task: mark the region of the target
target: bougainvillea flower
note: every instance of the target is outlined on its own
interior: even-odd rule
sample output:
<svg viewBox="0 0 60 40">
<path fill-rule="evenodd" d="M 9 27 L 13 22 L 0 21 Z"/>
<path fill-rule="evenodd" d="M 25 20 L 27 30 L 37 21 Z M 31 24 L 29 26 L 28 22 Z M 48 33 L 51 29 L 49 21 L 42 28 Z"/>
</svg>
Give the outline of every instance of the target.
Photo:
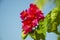
<svg viewBox="0 0 60 40">
<path fill-rule="evenodd" d="M 27 12 L 25 11 L 24 10 L 21 14 L 21 19 L 24 20 L 27 15 Z"/>
<path fill-rule="evenodd" d="M 39 10 L 39 8 L 34 4 L 30 4 L 30 7 L 26 10 L 22 12 L 21 12 L 20 16 L 22 20 L 22 29 L 24 32 L 24 34 L 26 34 L 32 31 L 34 27 L 36 27 L 41 19 L 44 19 L 44 16 L 41 10 Z"/>
</svg>

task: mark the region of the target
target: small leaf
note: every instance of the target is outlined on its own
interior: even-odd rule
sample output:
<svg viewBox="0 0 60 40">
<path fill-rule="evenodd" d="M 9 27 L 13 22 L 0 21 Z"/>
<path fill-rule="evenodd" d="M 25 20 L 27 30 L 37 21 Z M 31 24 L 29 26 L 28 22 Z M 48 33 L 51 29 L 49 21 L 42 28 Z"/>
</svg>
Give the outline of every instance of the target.
<svg viewBox="0 0 60 40">
<path fill-rule="evenodd" d="M 35 30 L 32 34 L 31 32 L 30 35 L 34 40 L 38 40 L 42 39 L 45 40 L 45 36 L 42 34 L 38 34 Z"/>
<path fill-rule="evenodd" d="M 22 39 L 24 40 L 26 38 L 28 34 L 24 34 L 24 31 L 22 31 Z"/>
<path fill-rule="evenodd" d="M 36 31 L 34 29 L 33 31 L 28 34 L 31 36 L 31 38 L 36 39 Z"/>
</svg>

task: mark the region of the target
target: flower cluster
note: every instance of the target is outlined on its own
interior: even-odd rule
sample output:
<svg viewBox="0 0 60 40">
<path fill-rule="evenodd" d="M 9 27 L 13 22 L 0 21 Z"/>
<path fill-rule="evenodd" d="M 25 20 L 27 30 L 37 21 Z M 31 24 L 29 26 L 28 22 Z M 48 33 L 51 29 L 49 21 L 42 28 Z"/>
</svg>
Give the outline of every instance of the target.
<svg viewBox="0 0 60 40">
<path fill-rule="evenodd" d="M 26 10 L 20 13 L 20 16 L 22 20 L 22 28 L 24 32 L 24 34 L 26 34 L 32 31 L 32 27 L 33 28 L 37 26 L 39 21 L 42 19 L 44 19 L 44 16 L 42 12 L 41 13 L 41 9 L 40 11 L 39 8 L 34 4 L 30 4 L 30 7 Z"/>
</svg>

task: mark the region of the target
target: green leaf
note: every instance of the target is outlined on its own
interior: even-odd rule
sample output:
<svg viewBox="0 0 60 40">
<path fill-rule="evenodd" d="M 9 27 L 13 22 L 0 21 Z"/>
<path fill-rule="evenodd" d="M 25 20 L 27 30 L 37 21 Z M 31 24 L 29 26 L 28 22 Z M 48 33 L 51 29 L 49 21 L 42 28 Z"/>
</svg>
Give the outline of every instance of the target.
<svg viewBox="0 0 60 40">
<path fill-rule="evenodd" d="M 47 29 L 47 27 L 45 25 L 45 18 L 44 20 L 40 20 L 39 25 L 36 30 L 38 32 L 36 33 L 40 35 L 40 39 L 41 39 L 45 40 Z"/>
<path fill-rule="evenodd" d="M 40 40 L 40 35 L 38 34 L 37 33 L 35 30 L 33 32 L 29 33 L 31 37 L 35 40 Z"/>
<path fill-rule="evenodd" d="M 49 12 L 45 18 L 45 26 L 47 27 L 47 31 L 50 32 L 51 30 L 51 11 L 50 14 Z"/>
<path fill-rule="evenodd" d="M 47 24 L 46 24 L 48 28 L 48 32 L 53 32 L 57 34 L 60 34 L 58 31 L 58 27 L 57 29 L 58 25 L 60 25 L 60 8 L 58 7 L 55 8 L 49 13 L 48 14 L 46 17 L 47 22 L 46 20 Z"/>
<path fill-rule="evenodd" d="M 45 40 L 45 36 L 42 34 L 38 34 L 37 31 L 34 30 L 34 32 L 29 33 L 31 37 L 35 40 L 40 40 L 41 39 Z"/>
<path fill-rule="evenodd" d="M 45 20 L 40 20 L 39 25 L 40 26 L 36 28 L 38 29 L 36 30 L 38 34 L 44 33 L 42 34 L 46 35 L 47 29 L 47 27 L 45 25 Z"/>
<path fill-rule="evenodd" d="M 51 13 L 51 21 L 52 27 L 51 31 L 55 31 L 53 32 L 58 33 L 58 29 L 57 28 L 60 23 L 60 9 L 57 7 L 53 9 Z"/>
<path fill-rule="evenodd" d="M 28 34 L 31 36 L 31 38 L 36 39 L 36 31 L 34 29 L 33 31 Z"/>
<path fill-rule="evenodd" d="M 22 40 L 24 40 L 27 36 L 29 34 L 24 34 L 24 32 L 23 30 L 21 36 L 22 34 Z"/>
</svg>

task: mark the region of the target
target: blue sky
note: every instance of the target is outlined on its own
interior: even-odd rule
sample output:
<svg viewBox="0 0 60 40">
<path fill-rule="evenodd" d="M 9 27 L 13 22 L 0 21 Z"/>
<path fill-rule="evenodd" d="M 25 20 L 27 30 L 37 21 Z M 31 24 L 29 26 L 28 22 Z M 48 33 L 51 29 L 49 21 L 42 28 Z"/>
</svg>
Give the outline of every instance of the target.
<svg viewBox="0 0 60 40">
<path fill-rule="evenodd" d="M 0 40 L 22 40 L 21 36 L 21 32 L 22 28 L 21 30 L 22 23 L 21 25 L 21 19 L 19 18 L 20 12 L 21 12 L 29 7 L 29 4 L 33 2 L 35 0 L 0 0 Z M 53 3 L 49 3 L 48 5 L 48 3 L 44 6 L 43 11 L 45 16 L 51 9 L 52 11 L 52 9 L 55 5 Z M 57 35 L 53 33 L 47 33 L 47 35 L 46 40 L 56 40 L 56 37 Z M 26 39 L 26 40 L 30 40 L 28 39 L 32 40 L 31 37 L 28 36 Z"/>
</svg>

